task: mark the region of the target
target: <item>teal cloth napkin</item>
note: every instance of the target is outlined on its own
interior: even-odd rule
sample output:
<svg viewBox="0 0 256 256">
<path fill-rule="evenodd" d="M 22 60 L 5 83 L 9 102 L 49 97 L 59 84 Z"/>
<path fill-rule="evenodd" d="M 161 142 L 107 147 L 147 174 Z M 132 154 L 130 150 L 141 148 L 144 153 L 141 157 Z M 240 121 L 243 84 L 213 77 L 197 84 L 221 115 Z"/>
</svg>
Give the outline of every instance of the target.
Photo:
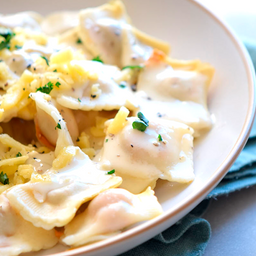
<svg viewBox="0 0 256 256">
<path fill-rule="evenodd" d="M 155 256 L 159 255 L 164 256 L 201 256 L 204 252 L 211 235 L 211 230 L 210 223 L 201 217 L 207 209 L 211 199 L 221 195 L 225 195 L 230 193 L 256 184 L 256 121 L 255 121 L 248 141 L 245 147 L 227 174 L 219 184 L 208 195 L 205 200 L 200 203 L 196 208 L 175 224 L 152 239 L 137 247 L 127 252 L 120 255 L 121 256 Z M 246 40 L 245 45 L 252 59 L 255 70 L 256 68 L 256 44 Z"/>
</svg>

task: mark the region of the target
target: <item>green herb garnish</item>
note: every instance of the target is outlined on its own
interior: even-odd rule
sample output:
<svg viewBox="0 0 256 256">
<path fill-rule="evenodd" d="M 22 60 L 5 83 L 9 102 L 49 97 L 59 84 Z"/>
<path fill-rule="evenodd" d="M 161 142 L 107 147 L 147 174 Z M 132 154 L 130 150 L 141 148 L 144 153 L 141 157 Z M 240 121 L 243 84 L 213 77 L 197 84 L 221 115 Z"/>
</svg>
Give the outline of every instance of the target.
<svg viewBox="0 0 256 256">
<path fill-rule="evenodd" d="M 57 123 L 56 128 L 55 126 L 55 131 L 57 129 L 61 129 L 61 127 L 60 123 Z"/>
<path fill-rule="evenodd" d="M 9 184 L 9 179 L 6 173 L 3 173 L 3 170 L 0 174 L 0 182 L 4 185 Z"/>
<path fill-rule="evenodd" d="M 136 129 L 142 132 L 144 132 L 146 129 L 148 125 L 143 122 L 144 121 L 139 120 L 135 120 L 132 124 L 133 129 Z"/>
<path fill-rule="evenodd" d="M 137 115 L 137 116 L 139 119 L 140 120 L 135 120 L 132 124 L 133 129 L 136 129 L 140 131 L 144 132 L 148 126 L 149 121 L 147 119 L 140 111 Z"/>
<path fill-rule="evenodd" d="M 126 83 L 125 82 L 121 82 L 119 85 L 120 88 L 126 88 Z"/>
<path fill-rule="evenodd" d="M 80 38 L 78 38 L 76 42 L 78 44 L 82 44 L 82 42 Z"/>
<path fill-rule="evenodd" d="M 141 69 L 144 67 L 141 65 L 129 65 L 131 66 L 126 66 L 122 68 L 122 70 L 130 68 L 128 69 Z"/>
<path fill-rule="evenodd" d="M 59 88 L 59 86 L 62 84 L 60 82 L 56 82 L 55 85 L 55 86 Z"/>
<path fill-rule="evenodd" d="M 22 155 L 19 151 L 16 155 L 16 157 L 21 157 Z"/>
<path fill-rule="evenodd" d="M 112 170 L 107 172 L 108 175 L 114 174 L 115 173 L 115 169 Z"/>
<path fill-rule="evenodd" d="M 108 140 L 107 138 L 105 142 L 106 142 L 107 144 Z"/>
<path fill-rule="evenodd" d="M 92 61 L 96 61 L 99 62 L 104 63 L 103 60 L 101 60 L 99 55 L 97 56 L 96 57 L 92 59 Z"/>
<path fill-rule="evenodd" d="M 158 138 L 158 140 L 161 141 L 163 141 L 162 137 L 159 133 Z"/>
<path fill-rule="evenodd" d="M 17 49 L 21 49 L 22 47 L 23 46 L 15 45 L 16 50 Z"/>
<path fill-rule="evenodd" d="M 82 99 L 78 98 L 78 101 L 81 102 L 81 100 Z"/>
<path fill-rule="evenodd" d="M 14 34 L 10 29 L 2 28 L 1 26 L 0 31 L 0 36 L 4 37 L 5 40 L 0 43 L 0 50 L 4 49 L 5 48 L 10 49 L 10 43 L 11 39 L 15 36 L 15 32 Z"/>
<path fill-rule="evenodd" d="M 41 58 L 45 60 L 47 65 L 49 66 L 49 62 L 47 58 L 45 56 L 41 56 Z"/>
<path fill-rule="evenodd" d="M 56 69 L 54 70 L 53 71 L 53 72 L 57 72 L 57 69 Z"/>
<path fill-rule="evenodd" d="M 148 126 L 149 121 L 147 119 L 141 112 L 138 112 L 137 117 L 142 121 Z"/>
<path fill-rule="evenodd" d="M 35 91 L 39 91 L 43 93 L 50 94 L 51 90 L 52 92 L 53 87 L 53 83 L 52 82 L 48 82 L 47 84 L 42 87 L 40 87 Z"/>
</svg>

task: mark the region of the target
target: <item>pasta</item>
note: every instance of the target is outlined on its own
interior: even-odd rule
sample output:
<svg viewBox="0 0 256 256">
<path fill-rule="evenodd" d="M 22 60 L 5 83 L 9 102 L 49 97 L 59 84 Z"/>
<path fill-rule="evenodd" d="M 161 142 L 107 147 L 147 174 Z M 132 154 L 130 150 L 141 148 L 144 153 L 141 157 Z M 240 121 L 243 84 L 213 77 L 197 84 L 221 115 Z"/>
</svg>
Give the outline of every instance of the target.
<svg viewBox="0 0 256 256">
<path fill-rule="evenodd" d="M 0 177 L 0 254 L 9 256 L 54 247 L 58 242 L 74 247 L 102 240 L 116 235 L 135 224 L 155 218 L 163 212 L 162 208 L 155 195 L 154 189 L 159 178 L 167 182 L 190 183 L 195 179 L 193 164 L 193 140 L 209 130 L 213 124 L 207 105 L 207 93 L 215 70 L 210 64 L 197 60 L 177 60 L 168 56 L 170 49 L 169 44 L 144 33 L 133 26 L 121 0 L 113 0 L 101 7 L 84 9 L 78 12 L 62 12 L 43 17 L 37 13 L 27 12 L 7 16 L 0 14 Z"/>
</svg>

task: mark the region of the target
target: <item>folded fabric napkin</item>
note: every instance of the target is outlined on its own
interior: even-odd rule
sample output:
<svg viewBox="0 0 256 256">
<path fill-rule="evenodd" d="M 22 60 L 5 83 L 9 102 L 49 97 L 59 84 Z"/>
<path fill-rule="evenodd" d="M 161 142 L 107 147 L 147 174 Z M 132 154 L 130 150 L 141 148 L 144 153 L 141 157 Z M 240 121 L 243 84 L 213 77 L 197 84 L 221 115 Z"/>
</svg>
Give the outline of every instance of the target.
<svg viewBox="0 0 256 256">
<path fill-rule="evenodd" d="M 214 190 L 210 192 L 204 201 L 201 202 L 196 208 L 175 224 L 152 239 L 137 247 L 127 252 L 120 255 L 121 256 L 155 256 L 159 255 L 164 256 L 201 256 L 204 252 L 211 235 L 211 228 L 209 222 L 201 217 L 204 212 L 206 211 L 211 199 L 221 195 L 224 195 L 256 184 L 256 121 L 255 121 L 248 141 L 245 147 L 227 174 Z M 252 59 L 256 71 L 256 44 L 246 40 L 245 45 Z"/>
</svg>

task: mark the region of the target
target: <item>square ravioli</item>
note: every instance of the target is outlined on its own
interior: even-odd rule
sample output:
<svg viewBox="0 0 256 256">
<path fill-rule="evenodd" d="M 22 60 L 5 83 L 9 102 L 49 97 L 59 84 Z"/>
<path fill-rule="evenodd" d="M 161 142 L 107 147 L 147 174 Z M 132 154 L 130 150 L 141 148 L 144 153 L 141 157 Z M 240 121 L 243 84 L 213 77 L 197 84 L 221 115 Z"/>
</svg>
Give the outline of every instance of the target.
<svg viewBox="0 0 256 256">
<path fill-rule="evenodd" d="M 124 125 L 119 131 L 114 129 L 112 124 L 118 116 L 115 119 L 108 122 L 107 135 L 103 148 L 99 154 L 99 161 L 102 169 L 115 169 L 115 173 L 123 178 L 124 181 L 121 186 L 135 193 L 139 193 L 149 185 L 153 186 L 154 183 L 158 178 L 170 181 L 185 183 L 193 181 L 194 177 L 193 166 L 193 129 L 186 125 L 178 122 L 160 119 L 150 119 L 147 127 L 144 132 L 134 128 L 134 122 L 140 120 L 133 117 L 123 118 Z"/>
</svg>

